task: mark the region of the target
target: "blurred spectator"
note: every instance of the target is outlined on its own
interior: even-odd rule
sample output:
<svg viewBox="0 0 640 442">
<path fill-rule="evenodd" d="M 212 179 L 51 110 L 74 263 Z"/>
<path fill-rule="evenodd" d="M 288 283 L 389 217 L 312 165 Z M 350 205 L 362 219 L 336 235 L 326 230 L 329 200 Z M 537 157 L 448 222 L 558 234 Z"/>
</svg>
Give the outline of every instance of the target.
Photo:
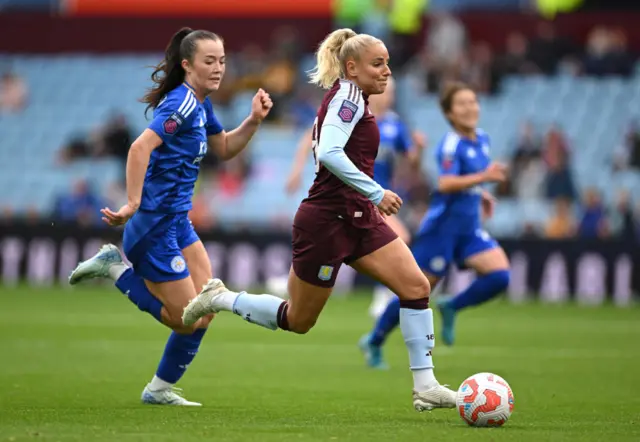
<svg viewBox="0 0 640 442">
<path fill-rule="evenodd" d="M 572 49 L 570 43 L 565 39 L 558 36 L 553 24 L 549 22 L 544 21 L 539 23 L 536 29 L 536 36 L 529 42 L 527 58 L 543 73 L 549 75 L 555 74 L 560 60 L 571 53 Z"/>
<path fill-rule="evenodd" d="M 526 222 L 523 227 L 521 234 L 521 238 L 526 239 L 536 239 L 540 237 L 540 233 L 537 226 L 534 224 L 530 222 Z"/>
<path fill-rule="evenodd" d="M 640 224 L 634 215 L 629 193 L 628 191 L 624 190 L 618 194 L 617 199 L 612 216 L 611 229 L 615 237 L 619 238 L 620 240 L 633 242 L 640 239 L 637 235 L 637 232 L 640 227 Z"/>
<path fill-rule="evenodd" d="M 491 47 L 486 42 L 477 42 L 472 44 L 468 54 L 462 66 L 462 72 L 459 77 L 466 83 L 472 86 L 478 93 L 497 93 L 500 77 Z"/>
<path fill-rule="evenodd" d="M 133 141 L 133 132 L 125 116 L 120 114 L 114 114 L 104 125 L 94 129 L 88 137 L 77 135 L 73 137 L 69 143 L 62 148 L 58 158 L 61 163 L 67 163 L 81 158 L 92 157 L 113 157 L 120 160 L 124 166 L 128 155 L 128 151 Z"/>
<path fill-rule="evenodd" d="M 466 44 L 466 31 L 461 21 L 451 14 L 443 13 L 437 13 L 430 16 L 426 45 L 426 49 L 433 63 L 446 67 L 450 67 L 459 61 L 464 55 Z"/>
<path fill-rule="evenodd" d="M 28 92 L 26 84 L 17 74 L 10 72 L 5 72 L 0 79 L 0 113 L 17 113 L 24 109 L 26 105 Z"/>
<path fill-rule="evenodd" d="M 53 217 L 57 220 L 72 223 L 76 223 L 82 226 L 102 226 L 100 210 L 105 205 L 102 200 L 90 186 L 86 180 L 79 180 L 74 185 L 71 193 L 59 196 L 54 206 Z"/>
<path fill-rule="evenodd" d="M 602 203 L 599 193 L 594 188 L 588 188 L 584 194 L 583 211 L 581 220 L 578 229 L 578 236 L 585 238 L 606 238 L 609 234 L 609 229 L 605 210 Z"/>
<path fill-rule="evenodd" d="M 391 68 L 397 70 L 402 69 L 405 65 L 414 55 L 416 38 L 420 33 L 422 26 L 422 20 L 427 0 L 394 0 L 390 2 L 389 19 L 389 24 L 391 33 L 388 44 L 390 54 L 394 54 L 390 58 L 390 62 Z"/>
<path fill-rule="evenodd" d="M 511 160 L 511 164 L 509 178 L 506 182 L 499 184 L 497 188 L 497 194 L 501 196 L 515 196 L 521 199 L 541 198 L 544 194 L 544 185 L 546 172 L 546 168 L 541 160 L 541 143 L 531 122 L 525 121 L 522 126 L 519 138 L 515 144 L 514 154 Z"/>
<path fill-rule="evenodd" d="M 628 167 L 640 169 L 640 132 L 636 121 L 633 121 L 629 126 L 623 144 L 619 147 L 614 155 L 614 170 L 620 170 L 625 169 Z"/>
<path fill-rule="evenodd" d="M 576 191 L 571 171 L 568 162 L 568 147 L 564 136 L 559 129 L 553 127 L 548 133 L 545 139 L 543 150 L 543 155 L 548 168 L 546 180 L 546 197 L 550 199 L 566 198 L 572 201 L 576 200 Z"/>
<path fill-rule="evenodd" d="M 598 26 L 591 31 L 588 38 L 584 63 L 585 74 L 597 76 L 614 75 L 630 76 L 633 71 L 633 60 L 627 49 L 627 40 L 626 35 L 623 30 L 612 30 L 603 26 Z"/>
<path fill-rule="evenodd" d="M 498 65 L 500 72 L 506 75 L 525 74 L 529 74 L 538 72 L 538 68 L 527 59 L 528 43 L 526 38 L 522 33 L 514 32 L 507 36 L 506 45 L 506 52 L 499 58 Z"/>
<path fill-rule="evenodd" d="M 221 197 L 232 199 L 238 197 L 244 189 L 244 185 L 251 172 L 251 167 L 246 150 L 234 158 L 228 161 L 221 163 L 221 168 L 216 178 L 217 182 L 217 187 Z"/>
<path fill-rule="evenodd" d="M 565 198 L 559 198 L 555 200 L 555 212 L 548 221 L 545 227 L 545 236 L 550 239 L 564 239 L 574 237 L 576 230 L 576 224 L 571 207 L 571 202 Z"/>
<path fill-rule="evenodd" d="M 95 143 L 93 148 L 96 156 L 100 157 L 105 156 L 115 157 L 125 163 L 127 158 L 129 149 L 133 141 L 133 132 L 125 116 L 121 114 L 114 114 L 103 127 L 97 129 L 92 135 L 93 143 Z"/>
</svg>

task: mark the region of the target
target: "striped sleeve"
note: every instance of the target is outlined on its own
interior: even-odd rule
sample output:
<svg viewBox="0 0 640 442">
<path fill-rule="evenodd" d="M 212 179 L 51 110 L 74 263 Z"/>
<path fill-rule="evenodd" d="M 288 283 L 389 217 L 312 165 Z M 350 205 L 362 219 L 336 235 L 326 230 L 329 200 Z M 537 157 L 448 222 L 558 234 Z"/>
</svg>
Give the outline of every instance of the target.
<svg viewBox="0 0 640 442">
<path fill-rule="evenodd" d="M 178 134 L 183 126 L 188 127 L 197 113 L 196 110 L 198 102 L 193 92 L 188 89 L 184 88 L 171 91 L 154 111 L 154 117 L 148 128 L 154 131 L 165 143 Z"/>
<path fill-rule="evenodd" d="M 454 132 L 449 132 L 442 141 L 437 151 L 437 159 L 439 174 L 442 175 L 460 175 L 460 161 L 458 153 L 458 146 L 461 138 Z"/>
<path fill-rule="evenodd" d="M 351 82 L 345 81 L 341 81 L 340 87 L 329 104 L 323 124 L 323 128 L 329 126 L 334 126 L 340 129 L 349 138 L 355 126 L 364 115 L 365 105 L 361 90 Z"/>
</svg>

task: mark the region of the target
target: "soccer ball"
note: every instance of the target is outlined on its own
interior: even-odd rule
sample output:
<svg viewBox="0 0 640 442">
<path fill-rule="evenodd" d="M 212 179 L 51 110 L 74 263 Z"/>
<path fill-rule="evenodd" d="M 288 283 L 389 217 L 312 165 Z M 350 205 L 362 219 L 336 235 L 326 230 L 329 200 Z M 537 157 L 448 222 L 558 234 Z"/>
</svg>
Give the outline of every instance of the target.
<svg viewBox="0 0 640 442">
<path fill-rule="evenodd" d="M 500 376 L 490 373 L 479 373 L 471 376 L 462 383 L 457 392 L 456 401 L 456 406 L 461 417 L 468 425 L 478 427 L 496 427 L 501 426 L 509 419 L 514 407 L 514 398 L 512 390 L 506 381 Z"/>
</svg>

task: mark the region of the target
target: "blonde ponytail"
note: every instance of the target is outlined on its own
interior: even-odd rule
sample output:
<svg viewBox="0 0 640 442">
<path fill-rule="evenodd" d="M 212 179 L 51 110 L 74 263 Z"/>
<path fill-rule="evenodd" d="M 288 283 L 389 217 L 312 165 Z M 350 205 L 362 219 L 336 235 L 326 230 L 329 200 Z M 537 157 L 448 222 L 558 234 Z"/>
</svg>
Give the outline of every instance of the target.
<svg viewBox="0 0 640 442">
<path fill-rule="evenodd" d="M 342 69 L 340 55 L 341 49 L 347 40 L 358 35 L 355 31 L 347 28 L 335 30 L 326 37 L 320 45 L 316 54 L 317 60 L 316 66 L 310 73 L 310 82 L 328 90 L 337 79 L 341 77 Z"/>
</svg>

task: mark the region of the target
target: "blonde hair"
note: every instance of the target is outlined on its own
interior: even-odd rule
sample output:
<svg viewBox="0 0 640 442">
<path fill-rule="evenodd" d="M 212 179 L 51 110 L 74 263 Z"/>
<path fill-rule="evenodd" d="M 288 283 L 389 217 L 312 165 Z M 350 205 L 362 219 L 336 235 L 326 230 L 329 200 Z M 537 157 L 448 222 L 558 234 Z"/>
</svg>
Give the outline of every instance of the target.
<svg viewBox="0 0 640 442">
<path fill-rule="evenodd" d="M 362 49 L 372 44 L 381 43 L 379 39 L 367 34 L 358 34 L 354 31 L 347 28 L 335 30 L 326 37 L 320 45 L 316 53 L 317 60 L 316 67 L 310 73 L 310 83 L 315 84 L 326 89 L 330 89 L 336 80 L 344 77 L 344 67 L 347 59 L 352 58 L 357 60 Z"/>
</svg>

